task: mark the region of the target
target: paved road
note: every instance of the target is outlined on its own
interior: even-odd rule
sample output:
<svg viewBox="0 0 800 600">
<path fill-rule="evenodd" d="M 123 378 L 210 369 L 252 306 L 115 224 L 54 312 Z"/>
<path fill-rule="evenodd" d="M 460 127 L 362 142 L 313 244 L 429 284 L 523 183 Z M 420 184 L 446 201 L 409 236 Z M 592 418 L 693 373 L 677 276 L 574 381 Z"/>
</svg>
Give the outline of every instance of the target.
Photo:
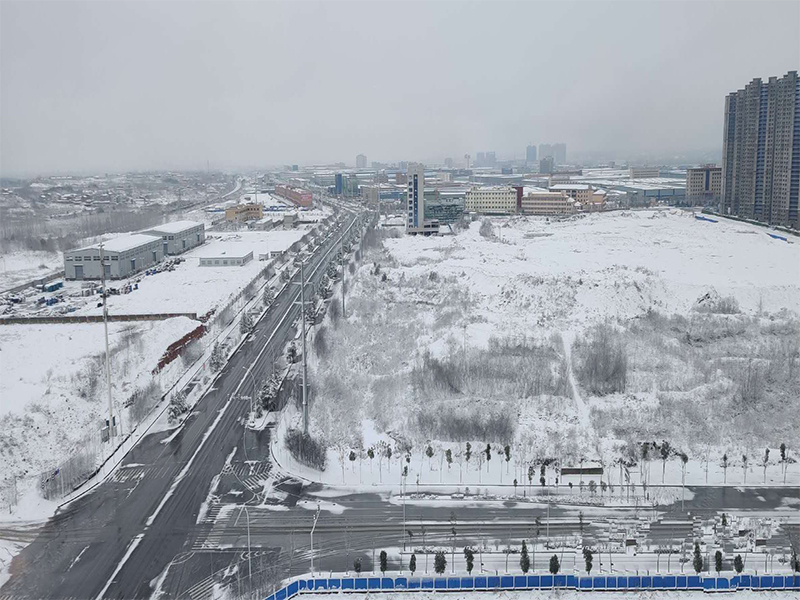
<svg viewBox="0 0 800 600">
<path fill-rule="evenodd" d="M 124 464 L 140 465 L 141 477 L 127 477 L 124 468 L 113 478 L 88 495 L 74 502 L 51 519 L 38 537 L 15 558 L 11 566 L 12 577 L 0 591 L 0 595 L 36 598 L 77 597 L 139 598 L 150 596 L 152 584 L 176 555 L 181 553 L 197 526 L 197 516 L 214 476 L 220 473 L 228 456 L 243 443 L 244 421 L 249 410 L 249 402 L 239 396 L 252 393 L 252 379 L 244 373 L 252 365 L 252 373 L 257 380 L 271 370 L 273 353 L 280 355 L 285 344 L 293 334 L 293 322 L 299 315 L 299 285 L 288 285 L 277 297 L 273 306 L 257 325 L 253 340 L 245 343 L 232 357 L 179 434 L 168 443 L 162 443 L 165 434 L 147 436 L 132 451 Z M 323 274 L 330 254 L 338 245 L 338 237 L 333 237 L 313 253 L 305 268 L 306 280 L 316 283 Z M 342 229 L 349 228 L 356 217 L 352 212 L 346 214 Z"/>
<path fill-rule="evenodd" d="M 373 568 L 373 552 L 403 546 L 403 505 L 385 493 L 338 493 L 291 479 L 274 469 L 269 460 L 270 429 L 254 432 L 243 427 L 249 405 L 237 396 L 252 393 L 252 380 L 246 373 L 248 367 L 258 381 L 270 370 L 273 352 L 280 353 L 298 314 L 298 286 L 288 286 L 258 325 L 253 339 L 236 352 L 179 435 L 165 444 L 166 432 L 145 437 L 110 481 L 60 512 L 12 563 L 12 578 L 0 591 L 0 596 L 40 598 L 146 598 L 157 588 L 166 597 L 207 598 L 215 582 L 246 588 L 251 568 L 262 592 L 282 576 L 307 572 L 310 566 L 310 526 L 318 500 L 323 507 L 315 538 L 315 565 L 322 570 L 347 570 L 358 555 L 367 571 Z M 600 545 L 614 533 L 641 525 L 640 516 L 652 510 L 551 507 L 548 520 L 547 505 L 516 502 L 477 503 L 428 500 L 406 504 L 406 562 L 411 551 L 418 551 L 418 571 L 424 571 L 422 548 L 450 547 L 455 526 L 457 547 L 482 545 L 486 569 L 504 568 L 504 547 L 535 536 L 534 519 L 541 518 L 540 539 L 548 537 L 559 549 L 536 553 L 536 567 L 543 570 L 552 551 L 563 552 L 565 570 L 581 562 L 574 549 L 579 534 Z M 685 507 L 693 515 L 708 517 L 722 510 L 784 514 L 798 496 L 798 489 L 687 488 L 693 492 Z M 643 535 L 655 545 L 691 540 L 695 525 L 678 503 L 656 509 L 658 520 Z M 615 568 L 632 570 L 654 562 L 654 557 L 616 557 Z M 322 274 L 326 245 L 311 258 L 305 273 L 313 282 Z M 217 486 L 212 504 L 203 506 L 213 481 Z M 389 568 L 400 568 L 400 555 L 393 551 Z M 508 565 L 518 564 L 518 556 L 510 556 Z M 464 561 L 456 551 L 457 568 Z M 599 569 L 604 557 L 594 560 Z"/>
</svg>

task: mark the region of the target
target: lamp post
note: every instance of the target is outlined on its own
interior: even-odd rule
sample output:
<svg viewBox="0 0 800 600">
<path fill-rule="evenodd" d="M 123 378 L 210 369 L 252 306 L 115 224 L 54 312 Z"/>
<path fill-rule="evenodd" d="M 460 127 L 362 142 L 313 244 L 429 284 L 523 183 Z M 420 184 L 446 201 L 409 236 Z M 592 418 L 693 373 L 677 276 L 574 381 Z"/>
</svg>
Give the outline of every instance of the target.
<svg viewBox="0 0 800 600">
<path fill-rule="evenodd" d="M 312 528 L 310 532 L 311 554 L 311 574 L 313 578 L 314 572 L 314 562 L 313 564 L 314 557 L 313 536 L 315 529 L 320 513 L 320 508 L 319 503 L 314 518 Z"/>
</svg>

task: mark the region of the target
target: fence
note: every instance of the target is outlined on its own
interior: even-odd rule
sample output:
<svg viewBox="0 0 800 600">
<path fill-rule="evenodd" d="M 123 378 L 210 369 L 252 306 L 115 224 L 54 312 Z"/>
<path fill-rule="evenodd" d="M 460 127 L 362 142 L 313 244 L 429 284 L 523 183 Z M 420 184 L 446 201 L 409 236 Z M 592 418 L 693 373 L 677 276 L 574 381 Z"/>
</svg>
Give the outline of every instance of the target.
<svg viewBox="0 0 800 600">
<path fill-rule="evenodd" d="M 96 323 L 103 322 L 103 317 L 99 315 L 71 316 L 66 315 L 64 316 L 43 316 L 21 317 L 0 317 L 0 325 L 27 324 L 45 324 L 92 323 Z M 186 317 L 193 320 L 198 320 L 197 313 L 152 313 L 148 314 L 108 314 L 108 322 L 144 321 L 163 320 L 178 317 Z"/>
<path fill-rule="evenodd" d="M 746 590 L 800 590 L 800 575 L 738 575 L 730 577 L 705 577 L 696 575 L 608 576 L 549 575 L 506 575 L 500 576 L 437 577 L 397 577 L 311 578 L 296 580 L 266 598 L 266 600 L 285 600 L 300 594 L 333 591 L 359 593 L 414 590 L 451 591 L 548 590 L 600 591 L 691 590 L 708 592 Z"/>
</svg>

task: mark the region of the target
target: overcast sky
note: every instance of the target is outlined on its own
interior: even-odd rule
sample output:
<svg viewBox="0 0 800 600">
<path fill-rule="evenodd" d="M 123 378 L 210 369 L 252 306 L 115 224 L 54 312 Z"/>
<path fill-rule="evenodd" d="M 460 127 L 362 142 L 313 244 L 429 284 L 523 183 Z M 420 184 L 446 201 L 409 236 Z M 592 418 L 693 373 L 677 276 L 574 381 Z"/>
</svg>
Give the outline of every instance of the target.
<svg viewBox="0 0 800 600">
<path fill-rule="evenodd" d="M 624 153 L 720 150 L 724 96 L 754 78 L 782 75 L 800 64 L 800 2 L 656 3 L 425 3 L 84 2 L 4 2 L 0 2 L 0 171 L 4 175 L 103 170 L 205 168 L 227 168 L 330 161 L 353 162 L 360 151 L 373 160 L 426 160 L 496 149 L 499 157 L 523 156 L 526 143 L 566 141 L 570 153 L 608 150 Z"/>
</svg>

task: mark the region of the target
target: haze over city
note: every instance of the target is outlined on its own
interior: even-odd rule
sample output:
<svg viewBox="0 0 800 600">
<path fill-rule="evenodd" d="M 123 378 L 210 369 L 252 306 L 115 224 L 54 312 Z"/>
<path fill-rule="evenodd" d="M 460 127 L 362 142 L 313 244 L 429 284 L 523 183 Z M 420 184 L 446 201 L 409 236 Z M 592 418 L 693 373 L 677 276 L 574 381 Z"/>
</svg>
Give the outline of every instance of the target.
<svg viewBox="0 0 800 600">
<path fill-rule="evenodd" d="M 798 65 L 798 2 L 718 3 L 367 3 L 3 2 L 0 6 L 0 103 L 0 174 L 10 176 L 79 171 L 232 168 L 266 164 L 348 162 L 360 151 L 377 160 L 436 160 L 490 147 L 502 158 L 521 158 L 528 142 L 565 141 L 574 157 L 589 155 L 616 160 L 721 152 L 723 96 L 754 78 L 785 73 Z"/>
</svg>

